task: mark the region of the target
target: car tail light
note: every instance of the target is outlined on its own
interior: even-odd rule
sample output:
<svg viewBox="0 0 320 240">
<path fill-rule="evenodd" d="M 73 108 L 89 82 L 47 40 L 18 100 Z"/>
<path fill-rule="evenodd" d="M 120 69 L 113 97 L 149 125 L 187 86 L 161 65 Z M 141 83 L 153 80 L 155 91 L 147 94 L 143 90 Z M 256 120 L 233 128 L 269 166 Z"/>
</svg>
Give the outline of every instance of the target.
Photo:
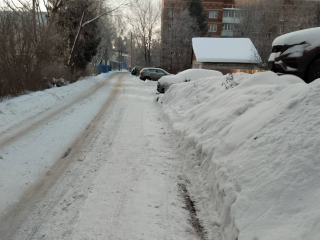
<svg viewBox="0 0 320 240">
<path fill-rule="evenodd" d="M 140 71 L 140 75 L 144 74 L 144 71 Z"/>
</svg>

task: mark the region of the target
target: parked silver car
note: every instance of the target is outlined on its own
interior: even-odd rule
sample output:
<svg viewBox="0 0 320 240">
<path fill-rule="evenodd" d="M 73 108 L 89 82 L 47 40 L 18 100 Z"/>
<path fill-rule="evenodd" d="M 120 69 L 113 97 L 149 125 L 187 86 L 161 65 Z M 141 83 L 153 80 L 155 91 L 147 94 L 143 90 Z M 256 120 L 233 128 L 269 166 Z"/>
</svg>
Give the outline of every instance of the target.
<svg viewBox="0 0 320 240">
<path fill-rule="evenodd" d="M 158 68 L 143 68 L 140 72 L 140 79 L 143 80 L 152 80 L 156 81 L 162 77 L 168 75 L 170 75 L 171 74 L 162 69 Z"/>
</svg>

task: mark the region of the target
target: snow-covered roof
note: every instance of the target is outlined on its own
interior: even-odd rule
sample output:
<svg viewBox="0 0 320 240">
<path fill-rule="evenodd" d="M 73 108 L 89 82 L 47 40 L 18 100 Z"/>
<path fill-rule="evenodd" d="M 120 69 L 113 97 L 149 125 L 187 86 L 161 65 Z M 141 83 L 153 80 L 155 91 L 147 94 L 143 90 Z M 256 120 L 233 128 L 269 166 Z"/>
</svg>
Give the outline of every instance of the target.
<svg viewBox="0 0 320 240">
<path fill-rule="evenodd" d="M 192 38 L 193 50 L 196 57 L 197 62 L 204 62 L 227 63 L 257 63 L 257 59 L 254 56 L 257 51 L 251 40 L 248 38 L 216 38 L 202 37 Z"/>
</svg>

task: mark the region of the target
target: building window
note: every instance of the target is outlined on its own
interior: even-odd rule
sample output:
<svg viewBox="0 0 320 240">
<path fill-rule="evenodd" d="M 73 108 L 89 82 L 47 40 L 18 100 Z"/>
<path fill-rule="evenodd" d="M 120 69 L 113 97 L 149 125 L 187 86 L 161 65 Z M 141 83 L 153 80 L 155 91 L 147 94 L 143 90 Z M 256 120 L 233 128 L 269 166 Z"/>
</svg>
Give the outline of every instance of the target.
<svg viewBox="0 0 320 240">
<path fill-rule="evenodd" d="M 223 26 L 223 30 L 229 31 L 233 31 L 234 29 L 234 25 L 232 24 L 224 24 Z"/>
<path fill-rule="evenodd" d="M 227 11 L 229 10 L 225 11 L 224 10 L 223 17 L 227 17 L 234 18 L 235 16 L 235 11 Z"/>
<path fill-rule="evenodd" d="M 284 21 L 284 16 L 282 15 L 279 16 L 279 21 Z"/>
<path fill-rule="evenodd" d="M 169 31 L 171 31 L 173 27 L 173 23 L 171 21 L 169 24 L 168 30 L 169 28 Z"/>
<path fill-rule="evenodd" d="M 217 19 L 218 17 L 218 12 L 216 11 L 210 11 L 209 14 L 209 18 L 213 19 Z"/>
<path fill-rule="evenodd" d="M 169 9 L 169 17 L 173 18 L 174 16 L 174 11 L 171 9 Z"/>
<path fill-rule="evenodd" d="M 235 11 L 235 17 L 237 18 L 241 18 L 242 16 L 243 18 L 242 13 L 241 11 Z"/>
<path fill-rule="evenodd" d="M 228 11 L 224 11 L 223 13 L 223 17 L 228 17 Z"/>
<path fill-rule="evenodd" d="M 208 27 L 208 32 L 217 32 L 217 25 L 215 24 L 209 24 Z"/>
<path fill-rule="evenodd" d="M 283 34 L 283 27 L 279 26 L 277 28 L 277 33 L 279 34 Z"/>
</svg>

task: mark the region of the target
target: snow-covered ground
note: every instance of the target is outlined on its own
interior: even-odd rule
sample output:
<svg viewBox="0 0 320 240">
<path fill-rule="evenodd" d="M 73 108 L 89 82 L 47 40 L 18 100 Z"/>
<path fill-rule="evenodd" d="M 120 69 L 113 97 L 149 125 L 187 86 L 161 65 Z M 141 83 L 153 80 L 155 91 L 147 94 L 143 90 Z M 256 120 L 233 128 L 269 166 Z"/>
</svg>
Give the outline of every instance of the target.
<svg viewBox="0 0 320 240">
<path fill-rule="evenodd" d="M 320 209 L 318 205 L 320 198 L 320 154 L 320 79 L 308 85 L 295 76 L 278 76 L 271 72 L 252 74 L 236 73 L 233 80 L 224 76 L 208 78 L 173 85 L 165 94 L 160 96 L 157 103 L 156 82 L 140 80 L 125 73 L 102 74 L 67 86 L 29 94 L 0 102 L 0 239 L 28 240 L 41 239 L 149 239 L 202 239 L 202 234 L 206 233 L 206 239 L 223 240 L 268 240 L 299 239 L 320 240 Z M 186 205 L 188 192 L 194 202 L 203 230 L 195 223 L 191 201 Z"/>
<path fill-rule="evenodd" d="M 198 235 L 189 222 L 189 213 L 185 208 L 182 194 L 179 189 L 179 168 L 180 158 L 176 149 L 172 148 L 171 133 L 167 124 L 154 101 L 156 94 L 156 82 L 142 81 L 126 73 L 114 73 L 110 75 L 104 74 L 86 79 L 65 87 L 30 94 L 1 102 L 0 107 L 1 115 L 0 156 L 0 239 L 30 240 L 41 239 L 102 239 L 198 239 Z"/>
<path fill-rule="evenodd" d="M 285 239 L 298 240 L 304 239 L 313 240 L 320 240 L 320 180 L 320 79 L 308 85 L 297 77 L 288 75 L 280 77 L 270 72 L 251 75 L 240 73 L 234 75 L 234 81 L 240 84 L 235 87 L 227 89 L 226 76 L 202 79 L 192 82 L 173 85 L 159 100 L 163 110 L 171 123 L 180 143 L 180 149 L 182 154 L 184 178 L 188 183 L 188 188 L 196 204 L 198 215 L 207 233 L 208 239 L 247 240 L 281 240 Z"/>
<path fill-rule="evenodd" d="M 1 131 L 0 140 L 0 191 L 2 195 L 0 199 L 0 214 L 10 205 L 18 201 L 19 197 L 25 190 L 25 186 L 34 184 L 38 178 L 47 172 L 62 152 L 67 151 L 67 147 L 86 124 L 90 122 L 99 109 L 100 105 L 104 102 L 106 97 L 101 94 L 97 96 L 88 94 L 98 90 L 98 87 L 104 86 L 105 93 L 109 94 L 112 89 L 109 84 L 105 84 L 105 80 L 109 74 L 102 74 L 97 77 L 91 77 L 67 86 L 59 88 L 54 88 L 44 91 L 36 92 L 0 102 L 0 127 Z"/>
</svg>

